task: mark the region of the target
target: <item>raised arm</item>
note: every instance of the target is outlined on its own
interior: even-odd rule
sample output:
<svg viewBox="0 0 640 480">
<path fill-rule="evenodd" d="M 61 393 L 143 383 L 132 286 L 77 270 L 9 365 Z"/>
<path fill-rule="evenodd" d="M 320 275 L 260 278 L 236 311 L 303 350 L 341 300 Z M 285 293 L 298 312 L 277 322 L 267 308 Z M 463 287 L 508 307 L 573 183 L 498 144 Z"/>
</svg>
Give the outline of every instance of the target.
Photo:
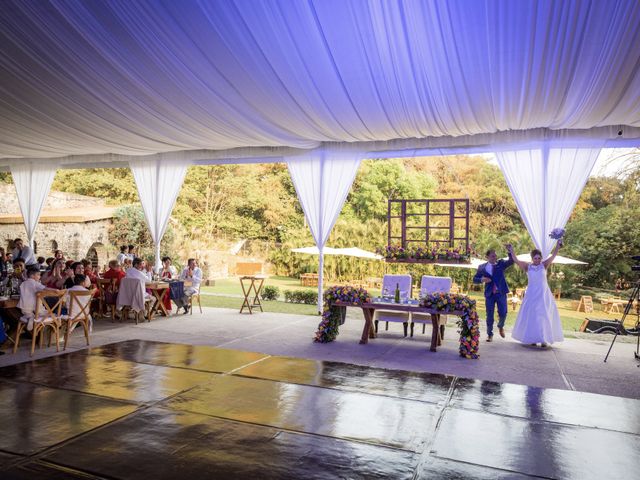
<svg viewBox="0 0 640 480">
<path fill-rule="evenodd" d="M 506 246 L 509 256 L 510 260 L 517 265 L 521 269 L 526 272 L 529 264 L 527 262 L 519 260 L 514 252 L 512 245 L 510 245 L 510 244 Z"/>
<path fill-rule="evenodd" d="M 561 239 L 559 240 L 558 240 L 550 256 L 550 257 L 543 261 L 544 268 L 546 269 L 552 264 L 556 257 L 558 253 L 560 248 L 563 246 L 562 239 Z"/>
</svg>

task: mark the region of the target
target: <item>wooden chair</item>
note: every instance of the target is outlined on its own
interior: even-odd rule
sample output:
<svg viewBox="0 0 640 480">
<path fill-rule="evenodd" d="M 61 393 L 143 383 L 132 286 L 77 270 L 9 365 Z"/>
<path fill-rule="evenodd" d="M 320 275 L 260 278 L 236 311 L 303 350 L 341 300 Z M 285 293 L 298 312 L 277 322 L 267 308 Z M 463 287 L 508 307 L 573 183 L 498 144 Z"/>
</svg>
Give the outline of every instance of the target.
<svg viewBox="0 0 640 480">
<path fill-rule="evenodd" d="M 61 322 L 61 309 L 67 290 L 44 290 L 36 294 L 36 306 L 33 320 L 32 341 L 30 354 L 33 355 L 37 338 L 40 336 L 39 347 L 42 348 L 44 333 L 48 326 L 50 330 L 48 346 L 50 346 L 51 340 L 51 333 L 55 333 L 56 351 L 59 351 L 59 338 Z M 18 324 L 14 345 L 13 352 L 16 353 L 19 343 L 20 336 L 29 323 L 21 320 Z M 57 299 L 52 307 L 45 299 Z"/>
<path fill-rule="evenodd" d="M 421 277 L 420 292 L 420 296 L 435 293 L 452 293 L 451 288 L 456 284 L 452 284 L 452 279 L 448 277 L 438 277 L 425 275 Z M 426 333 L 426 323 L 432 324 L 431 315 L 422 313 L 411 313 L 411 337 L 413 337 L 415 323 L 422 324 L 422 333 Z M 446 324 L 448 319 L 447 315 L 440 315 L 440 326 L 439 333 L 441 338 L 443 338 Z"/>
<path fill-rule="evenodd" d="M 69 337 L 71 332 L 77 324 L 81 324 L 83 328 L 87 346 L 90 346 L 89 336 L 92 319 L 90 312 L 91 299 L 97 290 L 93 289 L 89 291 L 69 291 L 68 315 L 62 317 L 62 322 L 65 326 L 64 346 L 63 350 L 66 350 L 69 341 Z"/>
<path fill-rule="evenodd" d="M 189 298 L 189 306 L 190 314 L 193 314 L 193 310 L 194 300 L 198 300 L 197 301 L 199 308 L 200 313 L 203 313 L 201 305 L 200 292 L 199 290 L 197 293 L 192 294 Z"/>
<path fill-rule="evenodd" d="M 111 322 L 115 322 L 116 306 L 116 301 L 118 290 L 116 279 L 98 279 L 97 284 L 99 292 L 99 314 L 104 317 L 108 308 L 110 311 Z"/>
<path fill-rule="evenodd" d="M 385 288 L 392 297 L 395 291 L 397 285 L 402 293 L 400 295 L 402 300 L 410 299 L 412 295 L 412 280 L 411 275 L 385 275 L 383 278 L 383 293 Z M 404 333 L 405 338 L 408 333 L 408 327 L 410 320 L 410 314 L 406 312 L 389 311 L 376 309 L 373 317 L 375 330 L 376 334 L 378 331 L 378 325 L 380 321 L 385 321 L 385 330 L 388 330 L 389 322 L 403 323 Z"/>
</svg>

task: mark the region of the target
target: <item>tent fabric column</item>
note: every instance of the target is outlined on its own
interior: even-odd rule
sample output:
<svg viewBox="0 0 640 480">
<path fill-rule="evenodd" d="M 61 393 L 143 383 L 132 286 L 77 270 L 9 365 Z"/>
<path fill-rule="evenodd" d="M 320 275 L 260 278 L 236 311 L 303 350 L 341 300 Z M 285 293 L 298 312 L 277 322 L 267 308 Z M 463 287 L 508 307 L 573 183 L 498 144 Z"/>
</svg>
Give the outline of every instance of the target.
<svg viewBox="0 0 640 480">
<path fill-rule="evenodd" d="M 544 259 L 550 254 L 555 242 L 548 234 L 555 228 L 564 228 L 576 204 L 597 159 L 601 149 L 597 147 L 566 147 L 550 146 L 545 144 L 535 148 L 510 151 L 496 152 L 497 160 L 529 233 L 536 247 L 541 250 Z"/>
<path fill-rule="evenodd" d="M 23 162 L 12 164 L 10 168 L 11 173 L 16 190 L 19 205 L 24 223 L 29 245 L 33 249 L 35 232 L 42 210 L 54 179 L 58 164 L 42 160 L 38 162 Z"/>
<path fill-rule="evenodd" d="M 323 250 L 332 229 L 339 215 L 356 175 L 363 153 L 359 152 L 334 149 L 317 149 L 302 155 L 285 158 L 299 200 L 319 252 L 318 311 L 322 311 L 323 293 L 323 273 L 324 255 Z"/>
<path fill-rule="evenodd" d="M 136 184 L 140 200 L 155 248 L 155 267 L 157 272 L 161 268 L 160 249 L 161 241 L 166 230 L 169 218 L 185 177 L 188 164 L 184 161 L 160 159 L 141 159 L 130 161 L 130 165 Z"/>
</svg>

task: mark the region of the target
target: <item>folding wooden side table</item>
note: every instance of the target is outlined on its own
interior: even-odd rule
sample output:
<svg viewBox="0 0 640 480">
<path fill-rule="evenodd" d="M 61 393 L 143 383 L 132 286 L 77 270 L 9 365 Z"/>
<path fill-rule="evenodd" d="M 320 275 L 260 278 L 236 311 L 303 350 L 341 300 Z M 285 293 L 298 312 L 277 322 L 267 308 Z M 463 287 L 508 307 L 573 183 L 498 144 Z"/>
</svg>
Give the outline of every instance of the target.
<svg viewBox="0 0 640 480">
<path fill-rule="evenodd" d="M 240 312 L 242 314 L 246 307 L 251 315 L 254 308 L 259 308 L 261 312 L 263 311 L 259 295 L 266 277 L 259 275 L 255 276 L 244 276 L 240 277 L 240 281 L 244 295 L 244 299 Z"/>
</svg>

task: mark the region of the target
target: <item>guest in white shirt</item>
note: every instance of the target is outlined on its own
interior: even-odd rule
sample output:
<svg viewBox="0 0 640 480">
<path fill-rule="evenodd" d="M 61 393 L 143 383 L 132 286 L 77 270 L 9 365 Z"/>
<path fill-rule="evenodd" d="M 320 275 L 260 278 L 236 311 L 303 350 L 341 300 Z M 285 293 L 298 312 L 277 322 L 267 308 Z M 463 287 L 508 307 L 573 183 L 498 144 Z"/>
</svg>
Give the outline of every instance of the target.
<svg viewBox="0 0 640 480">
<path fill-rule="evenodd" d="M 132 267 L 126 270 L 126 278 L 134 278 L 139 279 L 145 282 L 149 281 L 148 277 L 145 270 L 146 262 L 139 258 L 134 258 L 132 263 Z"/>
<path fill-rule="evenodd" d="M 136 257 L 135 246 L 133 245 L 128 245 L 128 255 L 127 253 L 128 258 L 132 260 L 133 261 Z"/>
<path fill-rule="evenodd" d="M 116 259 L 119 265 L 123 265 L 125 261 L 128 257 L 127 250 L 127 246 L 121 246 L 120 249 L 120 253 L 118 254 Z"/>
<path fill-rule="evenodd" d="M 27 270 L 27 280 L 23 281 L 20 286 L 20 299 L 17 306 L 21 311 L 24 317 L 29 318 L 27 329 L 31 331 L 33 327 L 33 319 L 35 314 L 37 299 L 37 293 L 47 288 L 40 282 L 41 273 L 39 267 L 33 266 Z M 44 305 L 41 305 L 41 312 L 45 311 Z"/>
<path fill-rule="evenodd" d="M 14 241 L 14 248 L 12 252 L 12 257 L 14 261 L 18 259 L 23 259 L 26 265 L 30 265 L 37 264 L 37 260 L 34 254 L 32 249 L 28 245 L 24 245 L 23 240 L 17 237 Z"/>
<path fill-rule="evenodd" d="M 184 296 L 182 299 L 174 300 L 177 305 L 184 308 L 186 314 L 189 310 L 189 300 L 192 295 L 199 293 L 200 286 L 202 279 L 202 270 L 198 267 L 196 259 L 190 258 L 188 261 L 188 265 L 183 270 L 180 276 L 180 280 L 190 281 L 192 285 L 184 288 Z"/>
</svg>

